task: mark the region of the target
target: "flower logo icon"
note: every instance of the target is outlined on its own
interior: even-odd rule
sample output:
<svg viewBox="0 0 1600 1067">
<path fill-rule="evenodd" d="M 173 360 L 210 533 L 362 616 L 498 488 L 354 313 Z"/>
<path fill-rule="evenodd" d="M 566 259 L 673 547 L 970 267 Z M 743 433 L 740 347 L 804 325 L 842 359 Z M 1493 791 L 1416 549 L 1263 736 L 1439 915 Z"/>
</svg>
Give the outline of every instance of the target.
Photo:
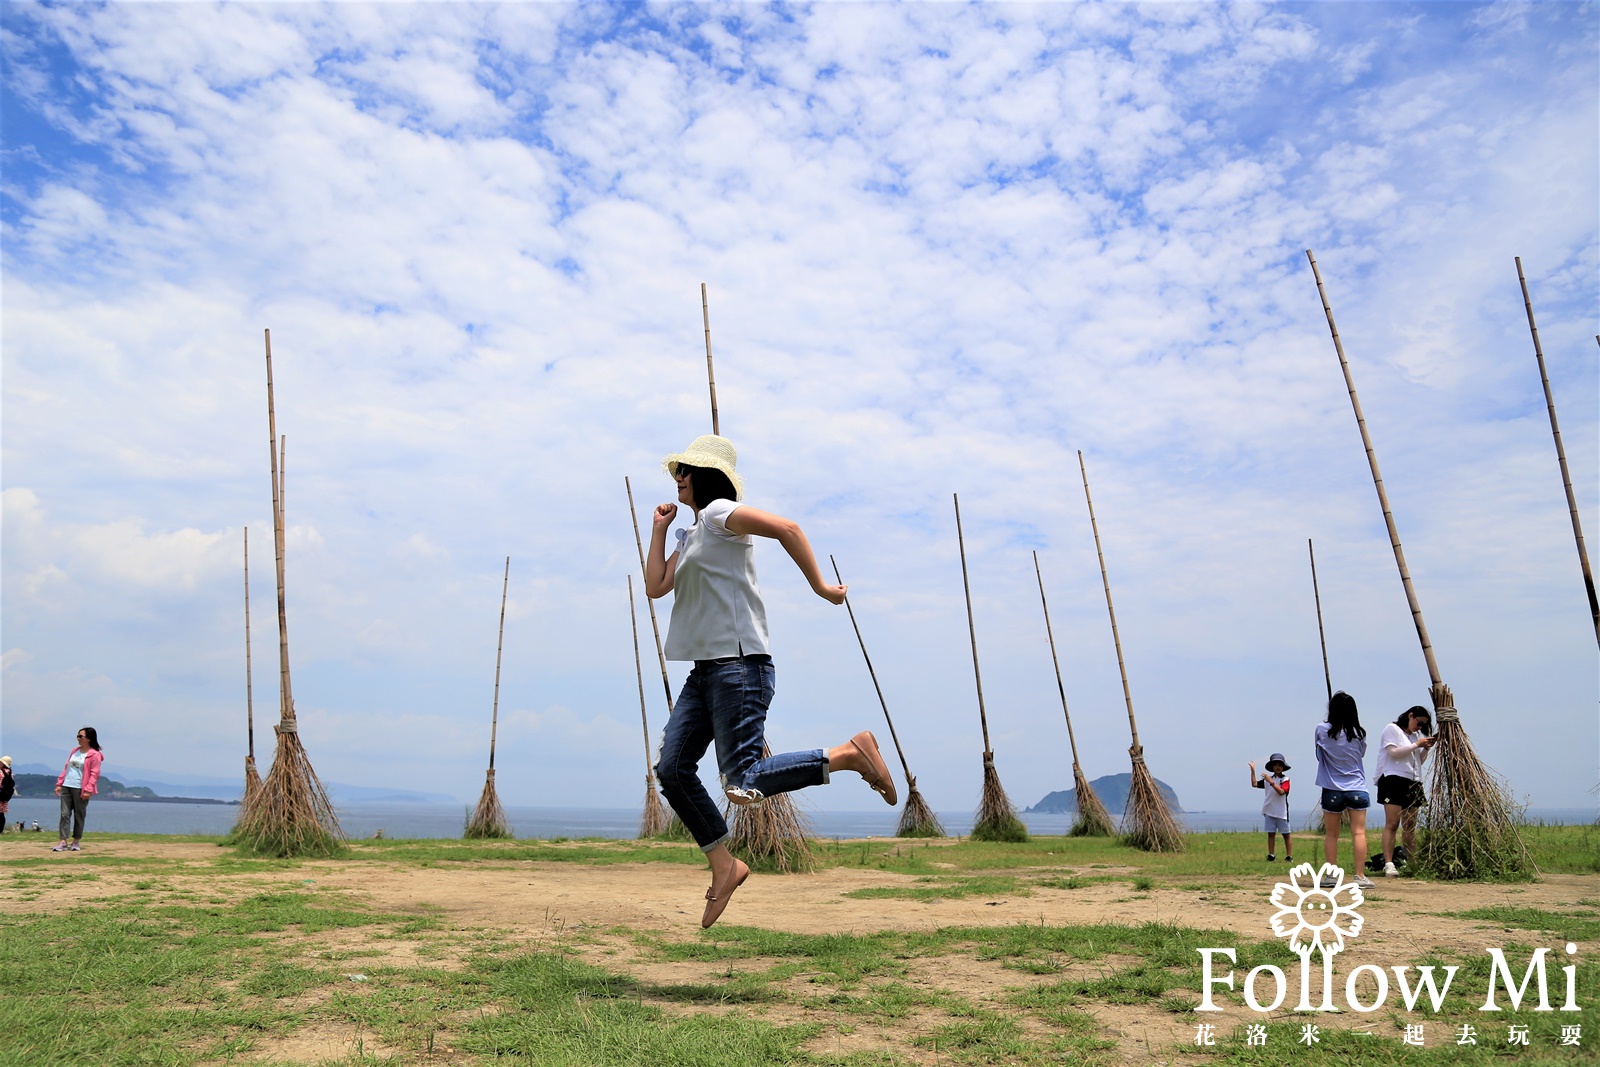
<svg viewBox="0 0 1600 1067">
<path fill-rule="evenodd" d="M 1318 872 L 1309 864 L 1302 864 L 1290 871 L 1290 881 L 1276 884 L 1271 895 L 1271 903 L 1279 909 L 1269 921 L 1275 936 L 1289 938 L 1289 949 L 1306 958 L 1315 948 L 1324 959 L 1343 950 L 1346 938 L 1360 934 L 1364 919 L 1356 910 L 1365 901 L 1362 891 L 1355 883 L 1345 881 L 1342 869 L 1325 863 Z"/>
<path fill-rule="evenodd" d="M 1275 936 L 1289 938 L 1289 948 L 1301 958 L 1301 1003 L 1297 1010 L 1313 1010 L 1309 1001 L 1311 956 L 1314 951 L 1321 956 L 1323 974 L 1321 1010 L 1331 1010 L 1332 957 L 1344 949 L 1346 938 L 1358 936 L 1365 920 L 1356 910 L 1364 902 L 1364 895 L 1356 883 L 1344 880 L 1344 872 L 1337 866 L 1325 863 L 1319 870 L 1306 863 L 1291 870 L 1289 881 L 1275 884 L 1270 900 L 1279 910 L 1271 917 L 1270 924 Z"/>
</svg>

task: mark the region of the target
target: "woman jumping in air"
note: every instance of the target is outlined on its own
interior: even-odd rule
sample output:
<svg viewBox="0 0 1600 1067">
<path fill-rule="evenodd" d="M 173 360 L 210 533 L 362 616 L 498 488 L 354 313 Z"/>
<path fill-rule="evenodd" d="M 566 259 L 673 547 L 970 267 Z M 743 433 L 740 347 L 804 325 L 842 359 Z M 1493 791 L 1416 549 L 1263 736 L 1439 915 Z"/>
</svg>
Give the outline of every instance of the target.
<svg viewBox="0 0 1600 1067">
<path fill-rule="evenodd" d="M 831 771 L 850 770 L 859 773 L 891 806 L 897 802 L 896 788 L 872 733 L 864 730 L 835 748 L 763 756 L 765 719 L 774 693 L 774 669 L 768 646 L 766 619 L 753 562 L 755 536 L 769 537 L 781 543 L 815 592 L 836 606 L 845 600 L 846 586 L 825 583 L 807 538 L 795 522 L 742 504 L 743 482 L 735 470 L 736 451 L 728 439 L 706 434 L 662 462 L 677 484 L 677 500 L 694 511 L 694 525 L 677 533 L 677 547 L 669 557 L 664 546 L 679 505 L 667 502 L 655 508 L 646 571 L 646 592 L 653 599 L 675 592 L 665 653 L 667 658 L 694 663 L 665 728 L 656 773 L 663 795 L 707 856 L 713 873 L 701 926 L 715 923 L 750 870 L 728 851 L 729 827 L 699 779 L 697 762 L 714 740 L 724 795 L 735 805 L 759 804 L 766 797 L 828 782 Z"/>
</svg>

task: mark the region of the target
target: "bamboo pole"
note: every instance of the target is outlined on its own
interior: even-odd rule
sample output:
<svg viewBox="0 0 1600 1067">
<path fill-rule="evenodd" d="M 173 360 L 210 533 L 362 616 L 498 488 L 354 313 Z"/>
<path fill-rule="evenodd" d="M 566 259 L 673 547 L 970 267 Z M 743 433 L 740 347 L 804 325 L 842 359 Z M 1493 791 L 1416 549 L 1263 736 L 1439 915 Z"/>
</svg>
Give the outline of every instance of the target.
<svg viewBox="0 0 1600 1067">
<path fill-rule="evenodd" d="M 1028 832 L 1000 782 L 990 741 L 976 639 L 975 627 L 958 494 L 953 494 L 960 557 L 976 688 L 984 746 L 982 761 L 982 784 L 979 807 L 975 817 L 971 836 L 978 840 L 1020 842 L 1028 840 Z"/>
<path fill-rule="evenodd" d="M 1414 866 L 1444 879 L 1468 879 L 1524 877 L 1535 869 L 1521 838 L 1509 789 L 1477 754 L 1460 719 L 1450 687 L 1442 681 L 1403 550 L 1349 366 L 1314 255 L 1308 248 L 1306 252 L 1345 380 L 1397 564 L 1431 681 L 1430 692 L 1437 729 L 1436 756 L 1432 773 L 1432 791 L 1424 815 L 1424 834 Z"/>
<path fill-rule="evenodd" d="M 627 577 L 630 622 L 632 633 L 646 765 L 646 795 L 643 807 L 639 834 L 639 838 L 652 838 L 660 836 L 667 828 L 669 821 L 658 791 L 651 762 L 650 738 L 633 587 L 631 573 Z"/>
<path fill-rule="evenodd" d="M 1340 337 L 1314 256 L 1309 248 L 1306 253 L 1313 273 L 1353 408 L 1405 593 L 1419 639 L 1432 685 L 1442 685 L 1442 680 L 1405 557 L 1374 449 Z"/>
<path fill-rule="evenodd" d="M 701 283 L 702 304 L 709 390 L 711 409 L 713 435 L 720 435 L 720 425 L 713 365 L 711 335 L 709 324 L 709 310 L 706 283 Z"/>
<path fill-rule="evenodd" d="M 906 802 L 900 814 L 900 825 L 895 831 L 895 837 L 945 837 L 945 831 L 933 809 L 917 787 L 917 776 L 911 773 L 911 764 L 907 762 L 905 749 L 900 746 L 900 734 L 894 729 L 894 717 L 889 714 L 889 702 L 883 698 L 883 686 L 878 684 L 878 672 L 872 668 L 872 657 L 867 654 L 867 641 L 861 635 L 861 627 L 856 621 L 856 610 L 850 604 L 850 599 L 847 595 L 844 599 L 844 608 L 850 615 L 850 628 L 856 632 L 856 643 L 861 646 L 861 658 L 867 661 L 867 672 L 872 678 L 872 688 L 878 693 L 878 703 L 883 709 L 883 720 L 889 724 L 889 736 L 894 742 L 894 751 L 900 758 L 900 768 L 906 774 Z M 839 562 L 830 555 L 827 560 L 833 567 L 833 579 L 841 585 L 845 578 L 839 572 Z"/>
<path fill-rule="evenodd" d="M 1325 639 L 1322 614 L 1320 606 L 1320 593 L 1318 588 L 1312 539 L 1308 538 L 1308 552 L 1310 556 L 1310 564 L 1319 633 L 1319 639 L 1325 676 L 1325 682 L 1328 698 L 1332 698 L 1331 676 Z"/>
<path fill-rule="evenodd" d="M 502 806 L 497 794 L 495 762 L 497 732 L 498 705 L 502 660 L 505 617 L 509 585 L 509 556 L 506 557 L 499 622 L 492 706 L 491 741 L 485 787 L 465 829 L 464 836 L 470 838 L 504 838 L 512 836 Z"/>
<path fill-rule="evenodd" d="M 247 681 L 247 760 L 250 766 L 254 767 L 253 720 L 253 693 L 251 636 L 249 600 L 248 532 L 247 526 L 244 530 L 244 593 L 246 651 Z"/>
<path fill-rule="evenodd" d="M 1582 531 L 1578 506 L 1575 497 L 1551 388 L 1537 328 L 1528 287 L 1520 258 L 1516 256 L 1515 261 L 1543 389 L 1563 483 L 1580 562 L 1582 575 L 1596 633 L 1597 642 L 1600 642 L 1600 601 L 1597 597 L 1595 583 Z"/>
<path fill-rule="evenodd" d="M 1133 704 L 1125 667 L 1123 652 L 1116 620 L 1109 581 L 1090 493 L 1081 449 L 1078 456 L 1097 554 L 1110 620 L 1133 744 L 1131 752 L 1135 757 L 1142 757 L 1143 750 L 1139 740 Z"/>
<path fill-rule="evenodd" d="M 279 640 L 280 684 L 280 722 L 277 727 L 278 734 L 297 732 L 291 685 L 287 633 L 285 585 L 284 576 L 285 529 L 280 476 L 280 452 L 275 420 L 275 406 L 270 337 L 270 329 L 265 334 L 269 420 L 269 448 L 271 463 L 274 518 L 275 562 Z"/>
<path fill-rule="evenodd" d="M 1074 789 L 1077 814 L 1072 830 L 1073 836 L 1110 836 L 1114 829 L 1107 811 L 1082 770 L 1059 664 L 1059 660 L 1048 613 L 1048 605 L 1037 550 L 1033 555 L 1049 645 L 1056 679 L 1068 731 L 1073 763 Z"/>
<path fill-rule="evenodd" d="M 984 757 L 986 762 L 992 763 L 993 754 L 987 725 L 985 704 L 981 680 L 981 671 L 976 642 L 975 625 L 970 594 L 970 587 L 967 563 L 964 551 L 964 538 L 960 515 L 958 494 L 953 494 L 956 521 L 958 532 L 958 547 L 962 569 L 963 585 L 969 628 L 969 633 L 974 669 L 975 681 L 984 745 Z"/>
<path fill-rule="evenodd" d="M 647 595 L 647 604 L 669 716 L 673 707 L 673 699 L 658 621 L 653 602 Z M 645 559 L 630 481 L 625 475 L 625 484 L 629 505 L 630 513 L 642 578 L 647 577 L 646 572 Z"/>
<path fill-rule="evenodd" d="M 314 770 L 298 733 L 289 669 L 284 571 L 285 527 L 282 460 L 287 441 L 276 430 L 270 331 L 264 331 L 268 395 L 269 435 L 274 516 L 275 565 L 278 602 L 280 681 L 280 719 L 276 726 L 277 742 L 273 764 L 253 804 L 242 807 L 233 837 L 240 846 L 253 852 L 285 856 L 313 854 L 326 856 L 337 849 L 344 836 L 329 797 Z"/>
<path fill-rule="evenodd" d="M 497 649 L 492 706 L 491 741 L 488 768 L 490 775 L 494 774 L 497 733 L 498 703 L 502 662 L 504 626 L 509 584 L 509 564 L 510 556 L 506 557 L 503 581 L 502 602 L 500 612 L 497 642 Z"/>
<path fill-rule="evenodd" d="M 1178 823 L 1147 766 L 1139 737 L 1107 572 L 1081 449 L 1078 457 L 1107 605 L 1132 737 L 1132 745 L 1129 750 L 1132 766 L 1129 791 L 1123 817 L 1124 837 L 1129 843 L 1149 851 L 1182 851 L 1186 846 Z"/>
</svg>

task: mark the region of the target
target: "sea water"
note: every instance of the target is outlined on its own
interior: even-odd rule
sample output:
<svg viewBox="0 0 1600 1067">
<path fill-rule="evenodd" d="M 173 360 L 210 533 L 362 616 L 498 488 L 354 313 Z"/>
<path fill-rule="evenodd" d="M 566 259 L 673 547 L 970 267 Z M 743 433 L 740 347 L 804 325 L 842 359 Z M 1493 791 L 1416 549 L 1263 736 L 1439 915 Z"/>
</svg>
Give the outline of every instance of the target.
<svg viewBox="0 0 1600 1067">
<path fill-rule="evenodd" d="M 174 835 L 224 835 L 230 831 L 239 811 L 236 805 L 91 800 L 87 814 L 86 838 L 98 832 Z M 342 828 L 350 838 L 372 838 L 380 829 L 385 838 L 460 838 L 471 809 L 466 805 L 392 803 L 343 803 L 335 806 Z M 516 837 L 526 839 L 599 837 L 629 840 L 637 834 L 640 809 L 512 807 L 504 809 Z M 900 811 L 886 807 L 871 811 L 810 810 L 800 807 L 818 837 L 843 839 L 894 835 Z M 1188 831 L 1261 831 L 1260 812 L 1182 812 L 1178 819 Z M 11 801 L 7 824 L 40 822 L 43 836 L 53 840 L 60 814 L 57 798 L 16 798 Z M 1034 834 L 1055 835 L 1068 833 L 1074 818 L 1071 814 L 1024 813 L 1020 816 Z M 1581 824 L 1595 821 L 1596 812 L 1584 809 L 1531 809 L 1528 818 L 1547 823 Z M 973 812 L 939 812 L 939 817 L 949 834 L 964 835 L 972 828 Z"/>
</svg>

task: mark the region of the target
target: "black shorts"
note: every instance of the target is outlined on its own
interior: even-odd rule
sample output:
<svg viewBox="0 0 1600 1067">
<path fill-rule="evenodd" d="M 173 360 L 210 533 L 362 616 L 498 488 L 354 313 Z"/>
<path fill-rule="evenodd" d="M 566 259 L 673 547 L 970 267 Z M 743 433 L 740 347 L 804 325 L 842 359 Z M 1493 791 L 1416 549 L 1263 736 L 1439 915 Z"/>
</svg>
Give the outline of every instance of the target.
<svg viewBox="0 0 1600 1067">
<path fill-rule="evenodd" d="M 1384 775 L 1379 778 L 1377 788 L 1377 796 L 1379 804 L 1400 806 L 1403 810 L 1421 807 L 1425 802 L 1425 796 L 1420 782 L 1414 779 L 1396 775 Z"/>
</svg>

